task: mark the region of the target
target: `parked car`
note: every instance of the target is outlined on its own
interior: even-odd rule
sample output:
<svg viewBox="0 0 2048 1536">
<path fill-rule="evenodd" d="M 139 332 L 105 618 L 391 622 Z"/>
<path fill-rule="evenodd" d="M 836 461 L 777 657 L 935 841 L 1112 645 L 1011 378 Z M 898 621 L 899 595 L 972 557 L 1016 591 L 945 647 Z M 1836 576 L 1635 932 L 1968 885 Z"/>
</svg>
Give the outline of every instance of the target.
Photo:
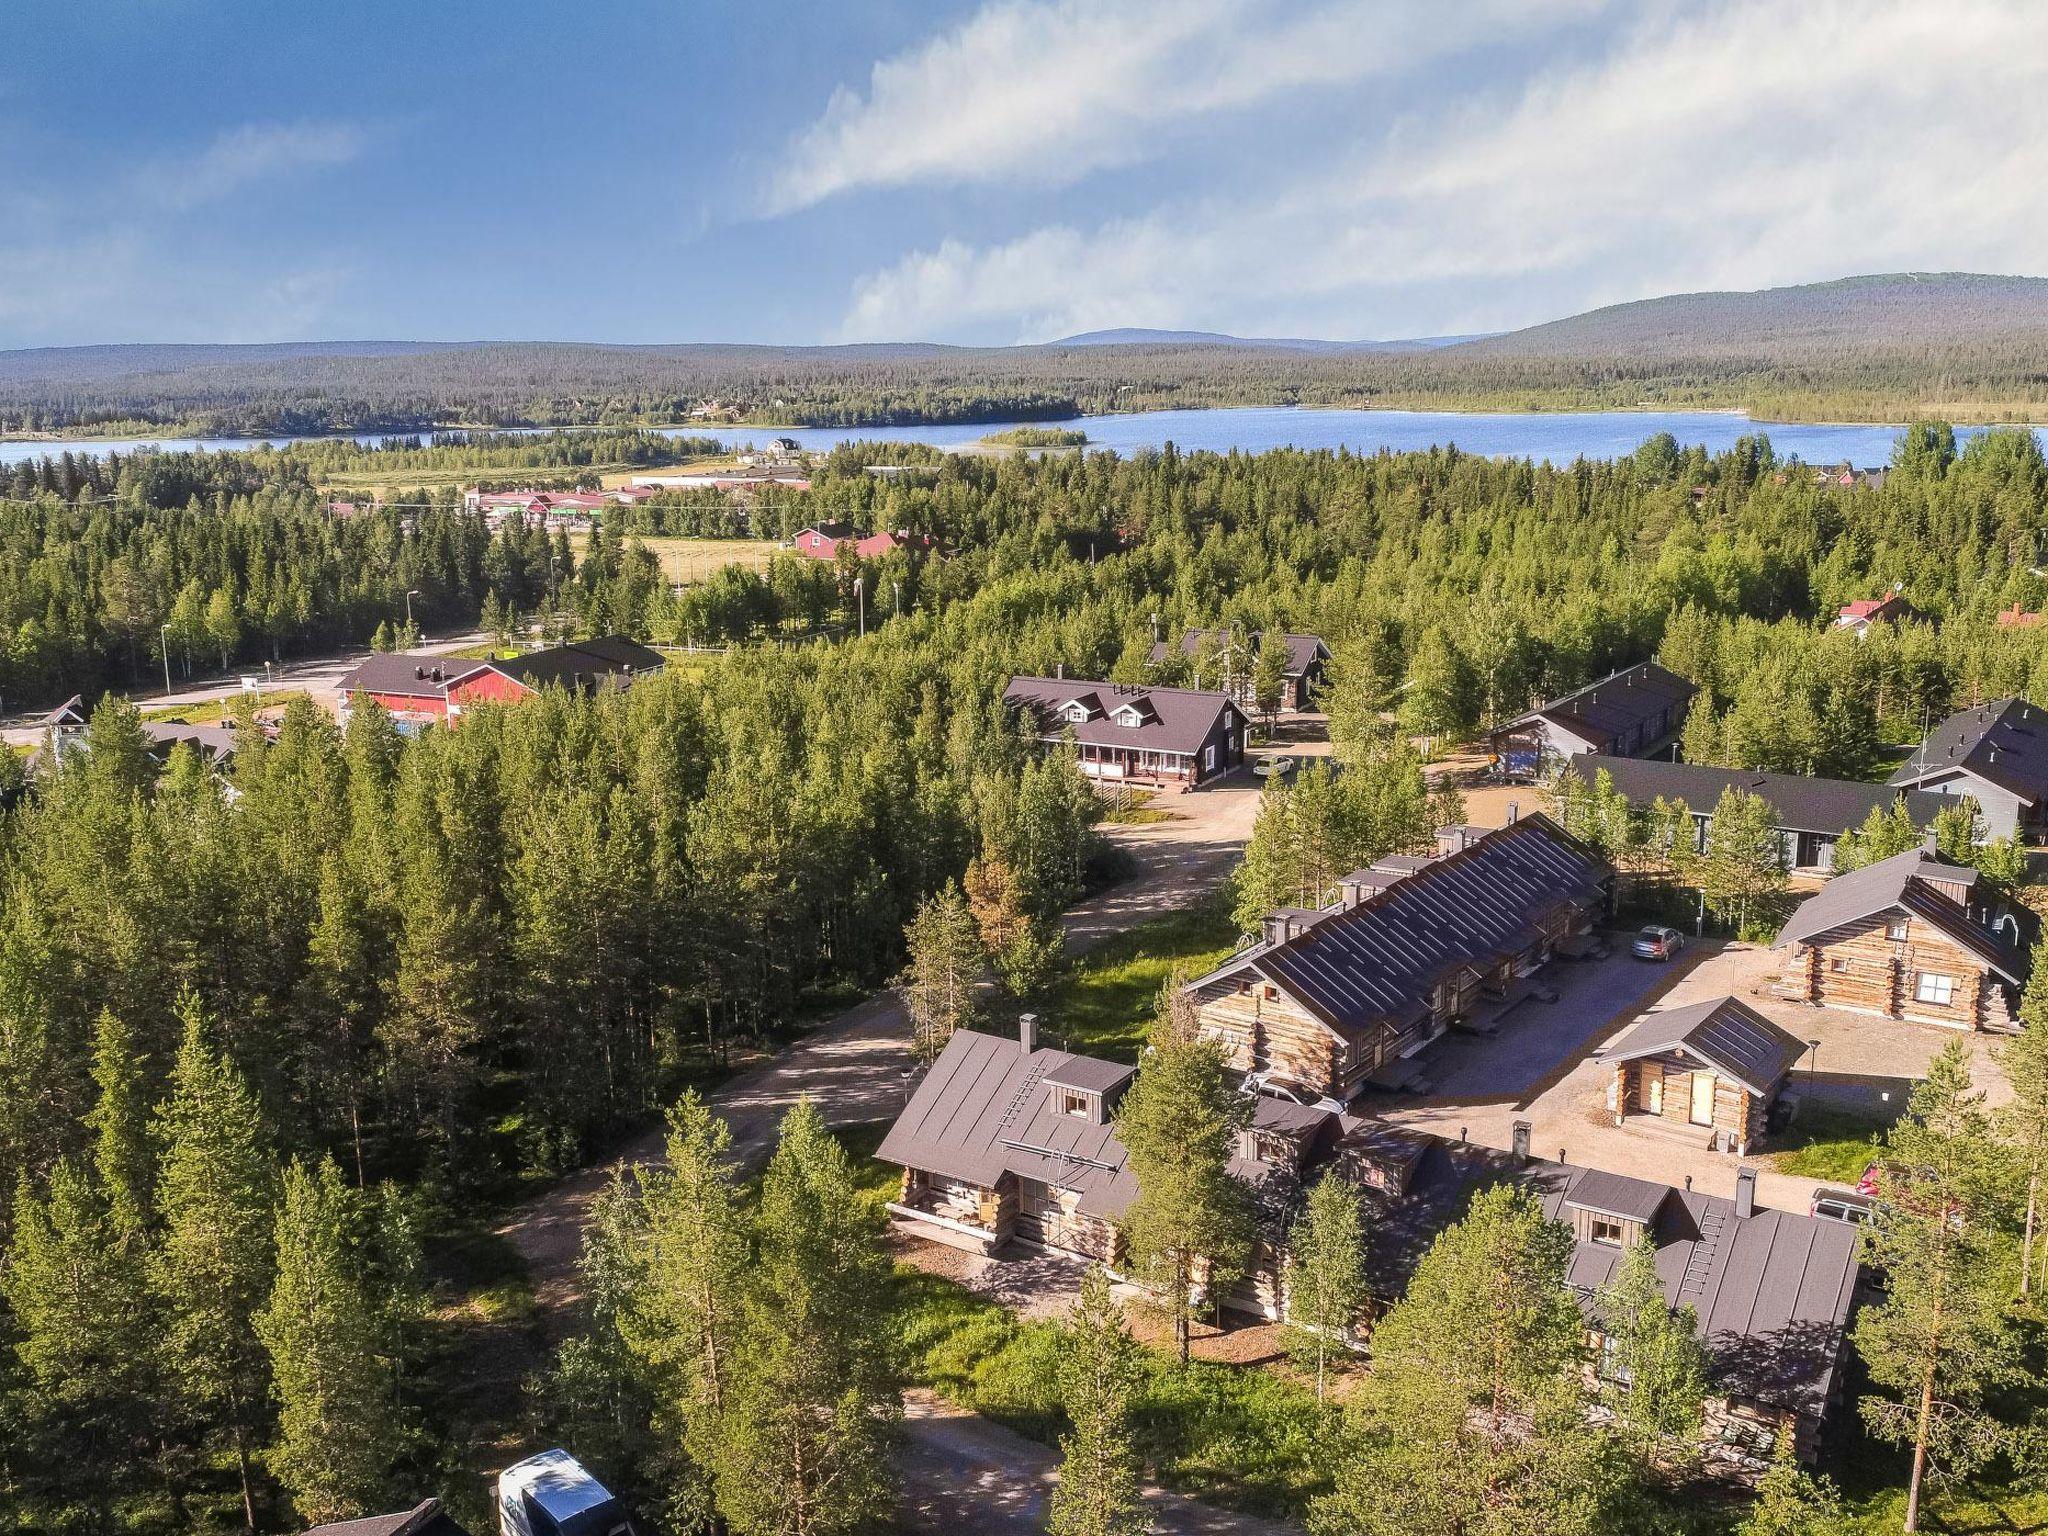
<svg viewBox="0 0 2048 1536">
<path fill-rule="evenodd" d="M 1817 1218 L 1839 1221 L 1855 1225 L 1866 1225 L 1873 1219 L 1874 1201 L 1870 1194 L 1860 1191 L 1854 1192 L 1836 1189 L 1822 1188 L 1815 1191 L 1810 1202 L 1809 1214 Z"/>
<path fill-rule="evenodd" d="M 1683 949 L 1685 942 L 1684 936 L 1673 928 L 1657 925 L 1650 925 L 1640 929 L 1632 941 L 1631 952 L 1636 958 L 1657 961 L 1671 960 Z"/>
<path fill-rule="evenodd" d="M 1295 758 L 1287 755 L 1277 755 L 1255 761 L 1252 766 L 1253 775 L 1263 777 L 1274 776 L 1283 777 L 1292 772 L 1296 766 Z"/>
</svg>

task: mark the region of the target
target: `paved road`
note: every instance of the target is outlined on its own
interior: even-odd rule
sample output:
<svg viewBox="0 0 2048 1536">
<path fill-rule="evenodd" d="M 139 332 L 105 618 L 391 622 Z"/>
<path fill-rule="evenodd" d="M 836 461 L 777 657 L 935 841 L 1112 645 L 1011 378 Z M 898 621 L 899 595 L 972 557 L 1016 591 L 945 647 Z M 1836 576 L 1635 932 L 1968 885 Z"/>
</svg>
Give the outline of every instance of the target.
<svg viewBox="0 0 2048 1536">
<path fill-rule="evenodd" d="M 298 661 L 272 669 L 269 691 L 305 691 L 320 701 L 332 704 L 338 695 L 338 680 L 371 653 L 365 647 L 336 656 Z M 130 694 L 137 704 L 147 709 L 208 703 L 237 696 L 242 692 L 240 677 L 265 675 L 261 662 L 229 674 L 192 683 L 166 694 L 160 690 Z M 35 723 L 40 715 L 10 717 L 0 731 L 0 742 L 32 746 L 43 734 Z M 422 654 L 440 654 L 481 644 L 487 639 L 480 630 L 421 643 L 415 650 Z"/>
<path fill-rule="evenodd" d="M 709 1095 L 712 1106 L 729 1122 L 738 1161 L 750 1169 L 765 1162 L 781 1118 L 801 1097 L 809 1096 L 833 1126 L 865 1124 L 893 1117 L 904 1101 L 909 1066 L 908 1025 L 899 997 L 892 990 L 857 1005 Z M 1249 835 L 1259 794 L 1255 781 L 1246 776 L 1195 793 L 1162 796 L 1157 805 L 1173 813 L 1173 820 L 1108 830 L 1138 864 L 1134 877 L 1070 910 L 1063 919 L 1069 952 L 1079 954 L 1152 917 L 1188 905 L 1227 876 Z M 573 1174 L 515 1211 L 498 1229 L 526 1262 L 542 1312 L 552 1314 L 576 1300 L 582 1232 L 591 1204 L 618 1166 L 652 1164 L 661 1157 L 663 1133 L 655 1128 L 627 1147 L 616 1162 Z"/>
<path fill-rule="evenodd" d="M 904 1439 L 898 1462 L 905 1474 L 899 1510 L 907 1526 L 948 1536 L 970 1531 L 979 1536 L 1036 1536 L 1044 1530 L 1058 1453 L 926 1391 L 906 1393 Z M 1148 1485 L 1145 1498 L 1153 1532 L 1187 1536 L 1298 1536 L 1297 1528 L 1275 1520 L 1227 1512 Z"/>
</svg>

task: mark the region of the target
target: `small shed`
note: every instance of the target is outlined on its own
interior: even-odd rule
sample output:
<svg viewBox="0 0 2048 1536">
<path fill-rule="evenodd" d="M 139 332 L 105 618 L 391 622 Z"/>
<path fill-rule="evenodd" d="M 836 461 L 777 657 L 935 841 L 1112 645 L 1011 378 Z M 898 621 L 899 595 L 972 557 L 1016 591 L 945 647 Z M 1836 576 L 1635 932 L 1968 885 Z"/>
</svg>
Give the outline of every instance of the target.
<svg viewBox="0 0 2048 1536">
<path fill-rule="evenodd" d="M 1713 1147 L 1742 1156 L 1763 1133 L 1769 1111 L 1790 1072 L 1806 1048 L 1802 1040 L 1734 997 L 1724 997 L 1643 1016 L 1622 1038 L 1601 1052 L 1599 1059 L 1614 1068 L 1610 1105 L 1618 1126 L 1632 1117 L 1645 1117 L 1671 1128 L 1702 1133 Z"/>
</svg>

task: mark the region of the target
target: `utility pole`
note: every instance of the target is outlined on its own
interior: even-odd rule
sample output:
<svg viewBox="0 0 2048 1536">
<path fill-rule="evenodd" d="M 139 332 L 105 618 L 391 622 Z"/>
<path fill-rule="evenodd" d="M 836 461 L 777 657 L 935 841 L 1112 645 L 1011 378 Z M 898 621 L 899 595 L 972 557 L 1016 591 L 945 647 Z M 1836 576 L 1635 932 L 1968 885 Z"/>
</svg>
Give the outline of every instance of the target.
<svg viewBox="0 0 2048 1536">
<path fill-rule="evenodd" d="M 864 576 L 856 578 L 854 585 L 854 593 L 856 597 L 859 628 L 859 635 L 864 639 L 865 631 L 864 604 Z"/>
</svg>

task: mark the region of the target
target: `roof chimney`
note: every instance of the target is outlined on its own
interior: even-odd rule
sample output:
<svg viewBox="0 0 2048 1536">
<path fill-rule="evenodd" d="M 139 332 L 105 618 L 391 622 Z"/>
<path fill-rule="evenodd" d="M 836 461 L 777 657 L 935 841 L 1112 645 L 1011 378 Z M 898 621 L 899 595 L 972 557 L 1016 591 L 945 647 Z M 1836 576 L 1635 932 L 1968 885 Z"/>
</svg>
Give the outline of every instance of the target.
<svg viewBox="0 0 2048 1536">
<path fill-rule="evenodd" d="M 1923 836 L 1922 849 L 1923 855 L 1934 856 L 1939 854 L 1938 837 L 1936 832 L 1930 829 Z"/>
<path fill-rule="evenodd" d="M 1024 1054 L 1029 1057 L 1037 1048 L 1038 1014 L 1031 1012 L 1025 1012 L 1018 1017 L 1018 1038 Z"/>
<path fill-rule="evenodd" d="M 1530 1159 L 1530 1147 L 1532 1132 L 1532 1123 L 1525 1119 L 1516 1119 L 1512 1126 L 1512 1155 L 1517 1166 L 1526 1166 Z"/>
<path fill-rule="evenodd" d="M 1519 811 L 1518 802 L 1510 801 L 1506 805 L 1506 824 L 1511 825 L 1518 821 Z"/>
<path fill-rule="evenodd" d="M 1743 1167 L 1738 1169 L 1734 1202 L 1737 1219 L 1747 1219 L 1755 1214 L 1756 1200 L 1757 1171 L 1752 1167 Z"/>
<path fill-rule="evenodd" d="M 415 666 L 415 680 L 424 680 L 426 676 L 426 670 L 424 666 Z"/>
<path fill-rule="evenodd" d="M 1055 669 L 1055 678 L 1058 680 L 1064 680 L 1064 662 L 1056 662 Z"/>
</svg>

